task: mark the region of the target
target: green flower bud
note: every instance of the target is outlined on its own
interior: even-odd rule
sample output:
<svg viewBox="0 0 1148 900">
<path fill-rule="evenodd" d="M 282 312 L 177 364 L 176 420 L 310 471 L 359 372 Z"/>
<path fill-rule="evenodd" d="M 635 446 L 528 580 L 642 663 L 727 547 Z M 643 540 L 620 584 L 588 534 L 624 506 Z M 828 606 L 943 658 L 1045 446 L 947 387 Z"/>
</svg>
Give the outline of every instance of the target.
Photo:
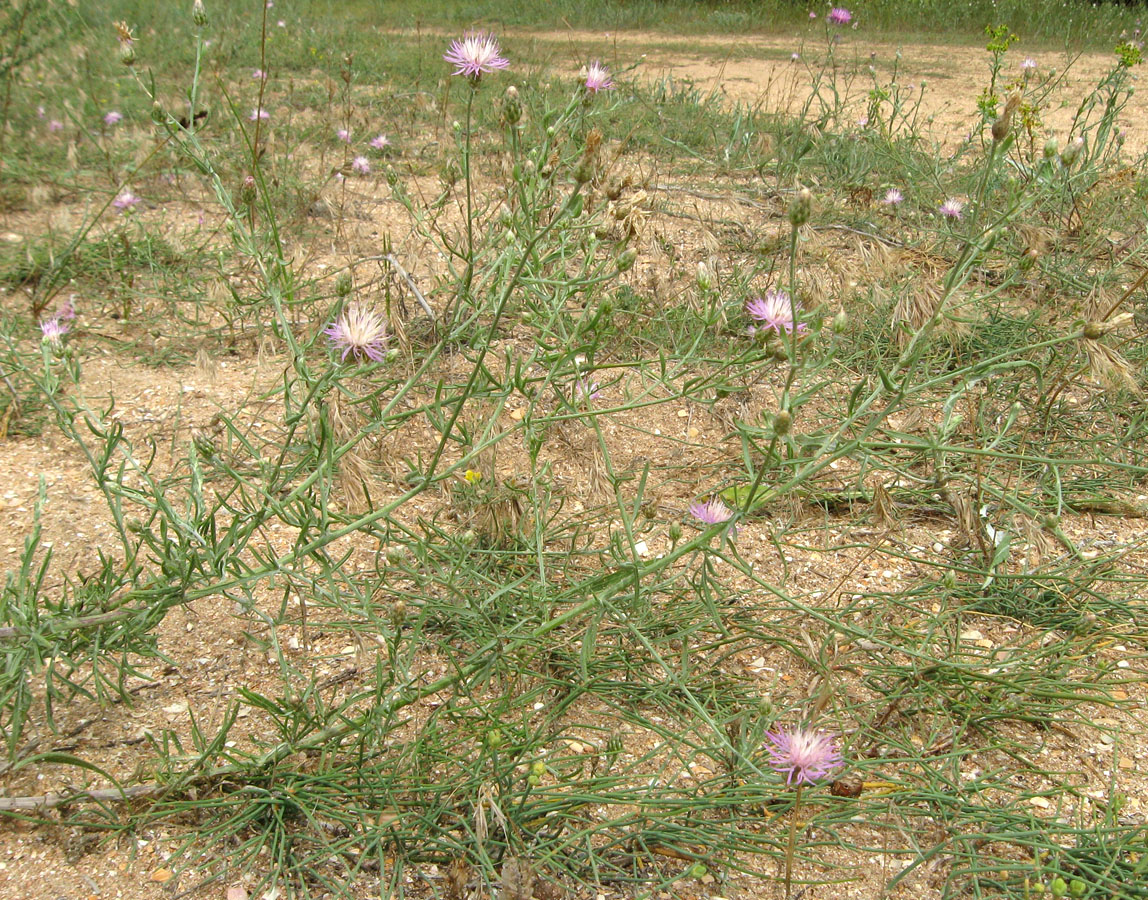
<svg viewBox="0 0 1148 900">
<path fill-rule="evenodd" d="M 812 195 L 808 188 L 803 187 L 796 194 L 789 208 L 788 217 L 792 226 L 796 228 L 806 223 L 810 219 L 812 208 Z"/>
<path fill-rule="evenodd" d="M 248 206 L 252 205 L 255 201 L 257 196 L 257 187 L 256 182 L 253 176 L 247 175 L 244 179 L 240 187 L 238 195 L 239 202 L 243 205 Z"/>
<path fill-rule="evenodd" d="M 204 5 L 203 0 L 194 0 L 192 14 L 192 20 L 195 26 L 201 28 L 207 25 L 208 19 Z"/>
<path fill-rule="evenodd" d="M 1080 898 L 1084 897 L 1087 890 L 1087 885 L 1082 879 L 1073 879 L 1069 885 L 1069 893 L 1075 898 Z"/>
<path fill-rule="evenodd" d="M 713 287 L 715 282 L 715 277 L 712 269 L 706 262 L 702 261 L 697 264 L 696 281 L 697 285 L 700 290 L 706 292 L 710 291 Z"/>
<path fill-rule="evenodd" d="M 1049 889 L 1053 897 L 1057 898 L 1064 897 L 1068 890 L 1068 886 L 1065 880 L 1058 876 L 1051 881 Z"/>
<path fill-rule="evenodd" d="M 492 728 L 486 733 L 485 742 L 488 748 L 492 749 L 496 749 L 502 745 L 503 737 L 500 729 L 496 728 Z"/>
<path fill-rule="evenodd" d="M 783 436 L 789 433 L 792 423 L 792 416 L 788 411 L 782 410 L 776 414 L 774 418 L 773 427 L 774 433 L 779 436 Z"/>
<path fill-rule="evenodd" d="M 708 868 L 703 863 L 697 862 L 690 867 L 688 872 L 689 876 L 695 878 L 700 879 L 704 877 L 708 874 Z"/>
<path fill-rule="evenodd" d="M 849 319 L 847 314 L 844 310 L 840 310 L 835 316 L 832 321 L 831 327 L 834 334 L 840 335 L 845 333 L 849 324 Z"/>
<path fill-rule="evenodd" d="M 1056 137 L 1050 137 L 1046 142 L 1043 149 L 1043 157 L 1050 160 L 1058 155 L 1059 151 L 1059 143 Z"/>
<path fill-rule="evenodd" d="M 1069 143 L 1067 147 L 1063 150 L 1060 157 L 1062 163 L 1066 168 L 1070 168 L 1076 161 L 1079 157 L 1085 146 L 1085 141 L 1082 136 L 1078 136 Z"/>
<path fill-rule="evenodd" d="M 338 298 L 345 298 L 353 291 L 353 280 L 350 272 L 341 272 L 336 280 L 335 287 L 335 293 Z"/>
<path fill-rule="evenodd" d="M 540 760 L 536 760 L 530 764 L 530 774 L 536 776 L 543 776 L 546 772 L 546 766 L 544 762 Z"/>
<path fill-rule="evenodd" d="M 630 248 L 622 252 L 617 258 L 617 264 L 619 272 L 624 272 L 632 268 L 637 259 L 637 250 Z"/>
<path fill-rule="evenodd" d="M 504 98 L 503 105 L 503 116 L 506 122 L 511 125 L 517 124 L 521 118 L 522 109 L 517 88 L 512 85 L 507 88 Z"/>
</svg>

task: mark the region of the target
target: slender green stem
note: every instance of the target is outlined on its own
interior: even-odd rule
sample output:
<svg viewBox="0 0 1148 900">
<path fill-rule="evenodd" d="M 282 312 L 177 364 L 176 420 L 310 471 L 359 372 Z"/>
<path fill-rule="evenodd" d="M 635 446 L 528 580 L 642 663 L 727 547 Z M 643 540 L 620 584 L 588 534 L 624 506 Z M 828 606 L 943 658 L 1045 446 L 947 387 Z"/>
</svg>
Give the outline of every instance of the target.
<svg viewBox="0 0 1148 900">
<path fill-rule="evenodd" d="M 462 154 L 463 173 L 466 195 L 466 205 L 465 222 L 467 243 L 465 268 L 452 314 L 448 320 L 448 327 L 453 330 L 456 318 L 465 303 L 469 302 L 474 270 L 473 203 L 473 193 L 471 163 L 471 145 L 472 111 L 474 97 L 477 92 L 477 83 L 471 85 L 468 93 L 465 120 L 465 130 Z"/>
<path fill-rule="evenodd" d="M 791 896 L 792 874 L 792 867 L 796 844 L 797 829 L 803 789 L 804 785 L 799 781 L 796 790 L 793 808 L 791 816 L 787 847 L 785 857 L 785 869 L 784 880 L 786 900 L 790 900 Z"/>
</svg>

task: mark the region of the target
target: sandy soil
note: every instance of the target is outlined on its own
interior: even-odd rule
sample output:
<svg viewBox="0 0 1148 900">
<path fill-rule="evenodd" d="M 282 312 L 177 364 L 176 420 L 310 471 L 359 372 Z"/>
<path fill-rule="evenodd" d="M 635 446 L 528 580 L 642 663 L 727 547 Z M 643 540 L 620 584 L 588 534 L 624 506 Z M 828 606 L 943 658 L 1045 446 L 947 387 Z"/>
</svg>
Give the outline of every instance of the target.
<svg viewBox="0 0 1148 900">
<path fill-rule="evenodd" d="M 61 712 L 58 735 L 39 725 L 28 736 L 49 747 L 92 759 L 128 779 L 149 756 L 146 735 L 168 727 L 187 738 L 191 708 L 205 731 L 217 722 L 237 683 L 272 692 L 279 674 L 275 666 L 242 638 L 234 609 L 206 602 L 172 613 L 160 628 L 160 645 L 173 664 L 149 666 L 130 705 L 77 703 Z M 0 831 L 0 898 L 114 897 L 137 900 L 179 897 L 243 899 L 242 885 L 211 884 L 191 893 L 195 873 L 175 878 L 167 861 L 178 829 L 159 829 L 99 845 L 83 832 L 10 824 Z M 633 34 L 546 33 L 538 39 L 568 45 L 571 59 L 600 55 L 620 68 L 645 53 L 639 77 L 687 79 L 727 100 L 786 110 L 804 101 L 805 63 L 788 59 L 795 49 L 808 59 L 813 51 L 787 40 L 753 37 L 735 39 Z M 92 351 L 85 361 L 85 387 L 93 397 L 115 394 L 122 421 L 133 441 L 186 439 L 222 409 L 239 415 L 255 392 L 278 378 L 283 360 L 260 356 L 249 346 L 220 363 L 211 378 L 196 369 L 149 368 Z M 42 524 L 60 562 L 70 567 L 91 565 L 94 547 L 107 543 L 111 533 L 105 508 L 78 454 L 50 428 L 41 437 L 10 438 L 0 445 L 0 553 L 14 560 L 28 531 L 40 476 L 49 493 Z M 781 211 L 677 192 L 676 216 L 650 210 L 642 261 L 627 277 L 661 301 L 681 302 L 697 261 L 707 256 L 715 221 L 761 235 L 777 229 Z M 1126 815 L 1141 823 L 1148 808 L 1148 781 L 1142 772 L 1148 741 L 1136 722 L 1146 700 L 1142 685 L 1128 685 L 1125 710 L 1089 709 L 1094 724 L 1124 731 L 1117 748 L 1102 729 L 1080 727 L 1052 731 L 1038 751 L 1047 770 L 1073 772 L 1101 797 L 1114 790 L 1127 796 Z M 607 432 L 618 465 L 634 466 L 659 453 L 706 470 L 739 463 L 736 442 L 726 440 L 729 416 L 753 416 L 770 407 L 775 385 L 757 384 L 742 408 L 708 411 L 687 403 L 658 406 L 611 425 Z M 934 138 L 942 145 L 960 141 L 975 113 L 975 98 L 984 82 L 984 50 L 918 45 L 903 48 L 899 77 L 910 84 L 924 82 Z M 827 518 L 820 546 L 786 550 L 793 588 L 803 592 L 848 590 L 894 590 L 921 575 L 910 559 L 838 549 L 849 539 L 846 522 Z M 339 199 L 348 205 L 336 254 L 314 259 L 363 259 L 375 253 L 384 223 L 398 237 L 405 227 L 382 180 L 347 183 Z M 860 264 L 838 262 L 858 254 L 856 236 L 834 231 L 809 242 L 809 261 L 837 302 L 848 303 Z M 824 864 L 865 870 L 847 885 L 812 889 L 803 898 L 880 898 L 899 864 L 886 857 L 834 859 L 829 853 Z M 864 98 L 870 63 L 887 79 L 898 48 L 850 34 L 837 54 L 853 82 L 850 97 Z M 1095 54 L 1076 60 L 1045 117 L 1048 128 L 1064 129 L 1083 93 L 1111 64 L 1111 56 Z M 742 653 L 723 663 L 739 677 L 758 678 L 763 690 L 778 679 L 795 695 L 804 688 L 803 673 L 777 670 L 787 658 L 764 653 Z M 781 896 L 777 881 L 735 875 L 685 888 L 676 895 L 755 900 Z M 1064 527 L 1082 545 L 1133 542 L 1142 530 L 1136 520 L 1076 518 Z M 949 553 L 956 530 L 909 520 L 889 543 L 923 557 Z M 315 647 L 314 674 L 342 690 L 344 674 L 352 678 L 361 648 L 342 646 L 344 639 Z M 1017 626 L 991 617 L 968 617 L 969 652 L 1003 652 L 1019 637 Z M 767 566 L 778 562 L 772 523 L 764 519 L 747 525 L 738 539 L 743 553 Z M 556 481 L 577 497 L 587 464 L 584 451 L 553 441 Z M 67 769 L 9 776 L 5 789 L 8 795 L 69 788 Z M 677 515 L 698 487 L 679 478 L 667 485 L 650 484 L 667 516 Z M 890 896 L 922 899 L 939 896 L 929 870 Z M 1148 143 L 1148 121 L 1139 95 L 1128 117 L 1129 141 Z M 441 894 L 442 873 L 429 866 L 411 896 Z M 1033 52 L 1041 71 L 1066 68 L 1065 58 Z M 263 735 L 255 713 L 235 731 L 238 738 Z M 157 229 L 180 227 L 155 209 L 142 212 Z M 1113 667 L 1133 654 L 1117 641 L 1106 651 Z M 665 526 L 649 535 L 650 553 L 668 548 Z M 654 234 L 679 253 L 672 262 L 654 250 Z M 621 402 L 628 384 L 604 390 L 603 403 Z M 407 267 L 425 277 L 427 266 L 412 257 Z M 519 461 L 508 457 L 500 463 L 508 477 Z M 605 890 L 597 897 L 614 900 L 625 895 Z M 31 223 L 7 223 L 5 229 L 31 228 Z M 303 665 L 306 647 L 293 652 Z M 385 479 L 375 497 L 387 497 Z"/>
<path fill-rule="evenodd" d="M 561 48 L 562 55 L 578 59 L 601 57 L 620 70 L 637 63 L 636 73 L 649 80 L 671 78 L 694 83 L 701 90 L 732 103 L 742 103 L 772 111 L 796 111 L 809 99 L 812 75 L 822 69 L 826 46 L 824 31 L 811 27 L 805 35 L 782 38 L 762 35 L 677 37 L 643 32 L 594 33 L 582 31 L 525 33 Z M 948 150 L 964 139 L 978 115 L 975 101 L 989 81 L 989 54 L 980 46 L 947 46 L 942 44 L 872 41 L 862 31 L 846 31 L 834 54 L 844 97 L 861 116 L 874 78 L 884 86 L 893 81 L 924 94 L 920 120 L 930 125 L 924 132 Z M 1029 76 L 1029 84 L 1050 84 L 1049 96 L 1041 113 L 1044 131 L 1063 139 L 1085 96 L 1112 70 L 1116 57 L 1110 52 L 1067 53 L 1063 50 L 1027 48 L 1022 42 L 1009 50 L 1001 77 L 1004 85 L 1023 80 L 1021 62 L 1030 58 L 1038 65 Z M 1148 147 L 1148 97 L 1142 91 L 1133 96 L 1121 120 L 1129 149 L 1140 153 Z M 1138 81 L 1142 66 L 1132 77 Z"/>
</svg>

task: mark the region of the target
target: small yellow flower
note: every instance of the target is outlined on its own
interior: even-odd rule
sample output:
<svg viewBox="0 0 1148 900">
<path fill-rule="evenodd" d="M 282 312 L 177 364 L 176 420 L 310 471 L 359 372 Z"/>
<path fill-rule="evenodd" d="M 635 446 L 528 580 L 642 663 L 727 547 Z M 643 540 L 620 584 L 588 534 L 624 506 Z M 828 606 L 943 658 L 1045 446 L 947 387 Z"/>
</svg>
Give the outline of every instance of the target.
<svg viewBox="0 0 1148 900">
<path fill-rule="evenodd" d="M 464 474 L 464 479 L 470 484 L 474 484 L 478 482 L 482 479 L 482 475 L 480 472 L 469 469 Z"/>
</svg>

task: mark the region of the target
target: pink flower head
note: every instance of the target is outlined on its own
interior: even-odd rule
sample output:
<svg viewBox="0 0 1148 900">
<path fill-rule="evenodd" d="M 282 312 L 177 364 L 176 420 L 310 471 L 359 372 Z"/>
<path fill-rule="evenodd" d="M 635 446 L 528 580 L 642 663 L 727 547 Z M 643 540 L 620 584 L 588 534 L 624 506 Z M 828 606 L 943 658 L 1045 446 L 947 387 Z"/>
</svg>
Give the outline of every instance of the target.
<svg viewBox="0 0 1148 900">
<path fill-rule="evenodd" d="M 256 108 L 251 111 L 248 117 L 250 121 L 268 120 L 270 117 L 268 110 L 261 108 Z"/>
<path fill-rule="evenodd" d="M 261 68 L 257 68 L 252 71 L 252 80 L 261 81 L 266 78 L 266 73 Z"/>
<path fill-rule="evenodd" d="M 73 299 L 70 297 L 57 308 L 53 318 L 64 321 L 75 319 L 76 315 Z"/>
<path fill-rule="evenodd" d="M 369 175 L 371 170 L 370 163 L 368 159 L 364 156 L 355 156 L 351 164 L 352 170 L 356 173 L 362 175 Z"/>
<path fill-rule="evenodd" d="M 849 24 L 852 20 L 852 15 L 850 11 L 843 7 L 832 7 L 827 16 L 827 21 L 832 24 L 842 26 Z"/>
<path fill-rule="evenodd" d="M 591 400 L 595 400 L 600 396 L 599 383 L 591 380 L 583 376 L 578 379 L 574 386 L 574 398 L 576 403 L 585 403 Z"/>
<path fill-rule="evenodd" d="M 277 21 L 277 27 L 282 28 L 286 28 L 286 21 L 281 19 Z"/>
<path fill-rule="evenodd" d="M 834 740 L 811 729 L 799 728 L 792 731 L 781 729 L 775 732 L 767 732 L 766 737 L 772 745 L 769 749 L 769 764 L 775 771 L 786 776 L 786 783 L 791 785 L 804 783 L 813 784 L 841 765 L 842 759 Z"/>
<path fill-rule="evenodd" d="M 809 13 L 809 18 L 814 21 L 817 17 L 817 16 L 816 12 L 811 10 Z"/>
<path fill-rule="evenodd" d="M 796 61 L 800 60 L 800 56 L 799 52 L 795 51 L 791 55 L 791 60 L 796 62 Z"/>
<path fill-rule="evenodd" d="M 747 313 L 759 323 L 759 330 L 792 333 L 795 328 L 795 315 L 800 313 L 800 303 L 791 300 L 787 293 L 774 289 L 769 289 L 764 296 L 752 299 L 747 304 Z M 795 329 L 800 332 L 805 330 L 805 324 L 798 321 Z"/>
<path fill-rule="evenodd" d="M 381 151 L 392 145 L 386 134 L 380 134 L 370 140 L 369 144 L 373 149 Z"/>
<path fill-rule="evenodd" d="M 1020 68 L 1022 72 L 1027 74 L 1036 70 L 1038 66 L 1036 61 L 1030 57 L 1023 60 L 1020 65 Z"/>
<path fill-rule="evenodd" d="M 958 220 L 962 218 L 964 207 L 965 205 L 963 201 L 953 198 L 948 198 L 940 205 L 939 210 L 940 214 L 945 217 Z"/>
<path fill-rule="evenodd" d="M 892 187 L 888 189 L 881 202 L 885 205 L 895 206 L 901 204 L 904 198 L 902 193 L 899 189 Z"/>
<path fill-rule="evenodd" d="M 56 119 L 51 119 L 48 123 L 47 127 L 50 132 L 57 132 L 63 129 L 64 125 L 60 120 Z"/>
<path fill-rule="evenodd" d="M 55 316 L 44 320 L 39 323 L 42 334 L 42 341 L 56 347 L 61 345 L 63 337 L 70 329 L 70 324 Z"/>
<path fill-rule="evenodd" d="M 587 92 L 593 94 L 603 90 L 610 90 L 614 89 L 614 83 L 607 68 L 595 59 L 590 65 L 586 71 L 584 86 Z"/>
<path fill-rule="evenodd" d="M 122 212 L 127 212 L 142 201 L 139 197 L 129 190 L 125 188 L 115 198 L 112 202 L 113 206 Z"/>
<path fill-rule="evenodd" d="M 45 106 L 41 105 L 37 107 L 37 112 L 38 118 L 42 119 L 46 117 L 46 111 Z"/>
<path fill-rule="evenodd" d="M 507 68 L 509 64 L 508 60 L 500 56 L 500 46 L 496 37 L 483 31 L 465 33 L 462 40 L 453 40 L 448 51 L 444 56 L 444 60 L 456 67 L 452 74 L 464 76 L 476 85 L 483 74 Z"/>
<path fill-rule="evenodd" d="M 351 131 L 345 128 L 341 128 L 336 131 L 336 137 L 341 141 L 348 144 L 351 143 Z"/>
<path fill-rule="evenodd" d="M 113 126 L 120 122 L 123 118 L 123 114 L 118 111 L 113 110 L 106 113 L 103 119 L 106 126 Z"/>
<path fill-rule="evenodd" d="M 734 515 L 733 510 L 729 509 L 720 498 L 715 497 L 706 502 L 699 501 L 690 505 L 689 510 L 691 515 L 705 525 L 713 525 L 729 521 Z"/>
<path fill-rule="evenodd" d="M 345 360 L 349 352 L 359 359 L 365 356 L 374 361 L 382 362 L 386 348 L 387 334 L 384 321 L 379 314 L 358 303 L 349 304 L 332 324 L 322 332 L 328 336 L 337 349 L 342 348 L 341 359 Z"/>
</svg>

